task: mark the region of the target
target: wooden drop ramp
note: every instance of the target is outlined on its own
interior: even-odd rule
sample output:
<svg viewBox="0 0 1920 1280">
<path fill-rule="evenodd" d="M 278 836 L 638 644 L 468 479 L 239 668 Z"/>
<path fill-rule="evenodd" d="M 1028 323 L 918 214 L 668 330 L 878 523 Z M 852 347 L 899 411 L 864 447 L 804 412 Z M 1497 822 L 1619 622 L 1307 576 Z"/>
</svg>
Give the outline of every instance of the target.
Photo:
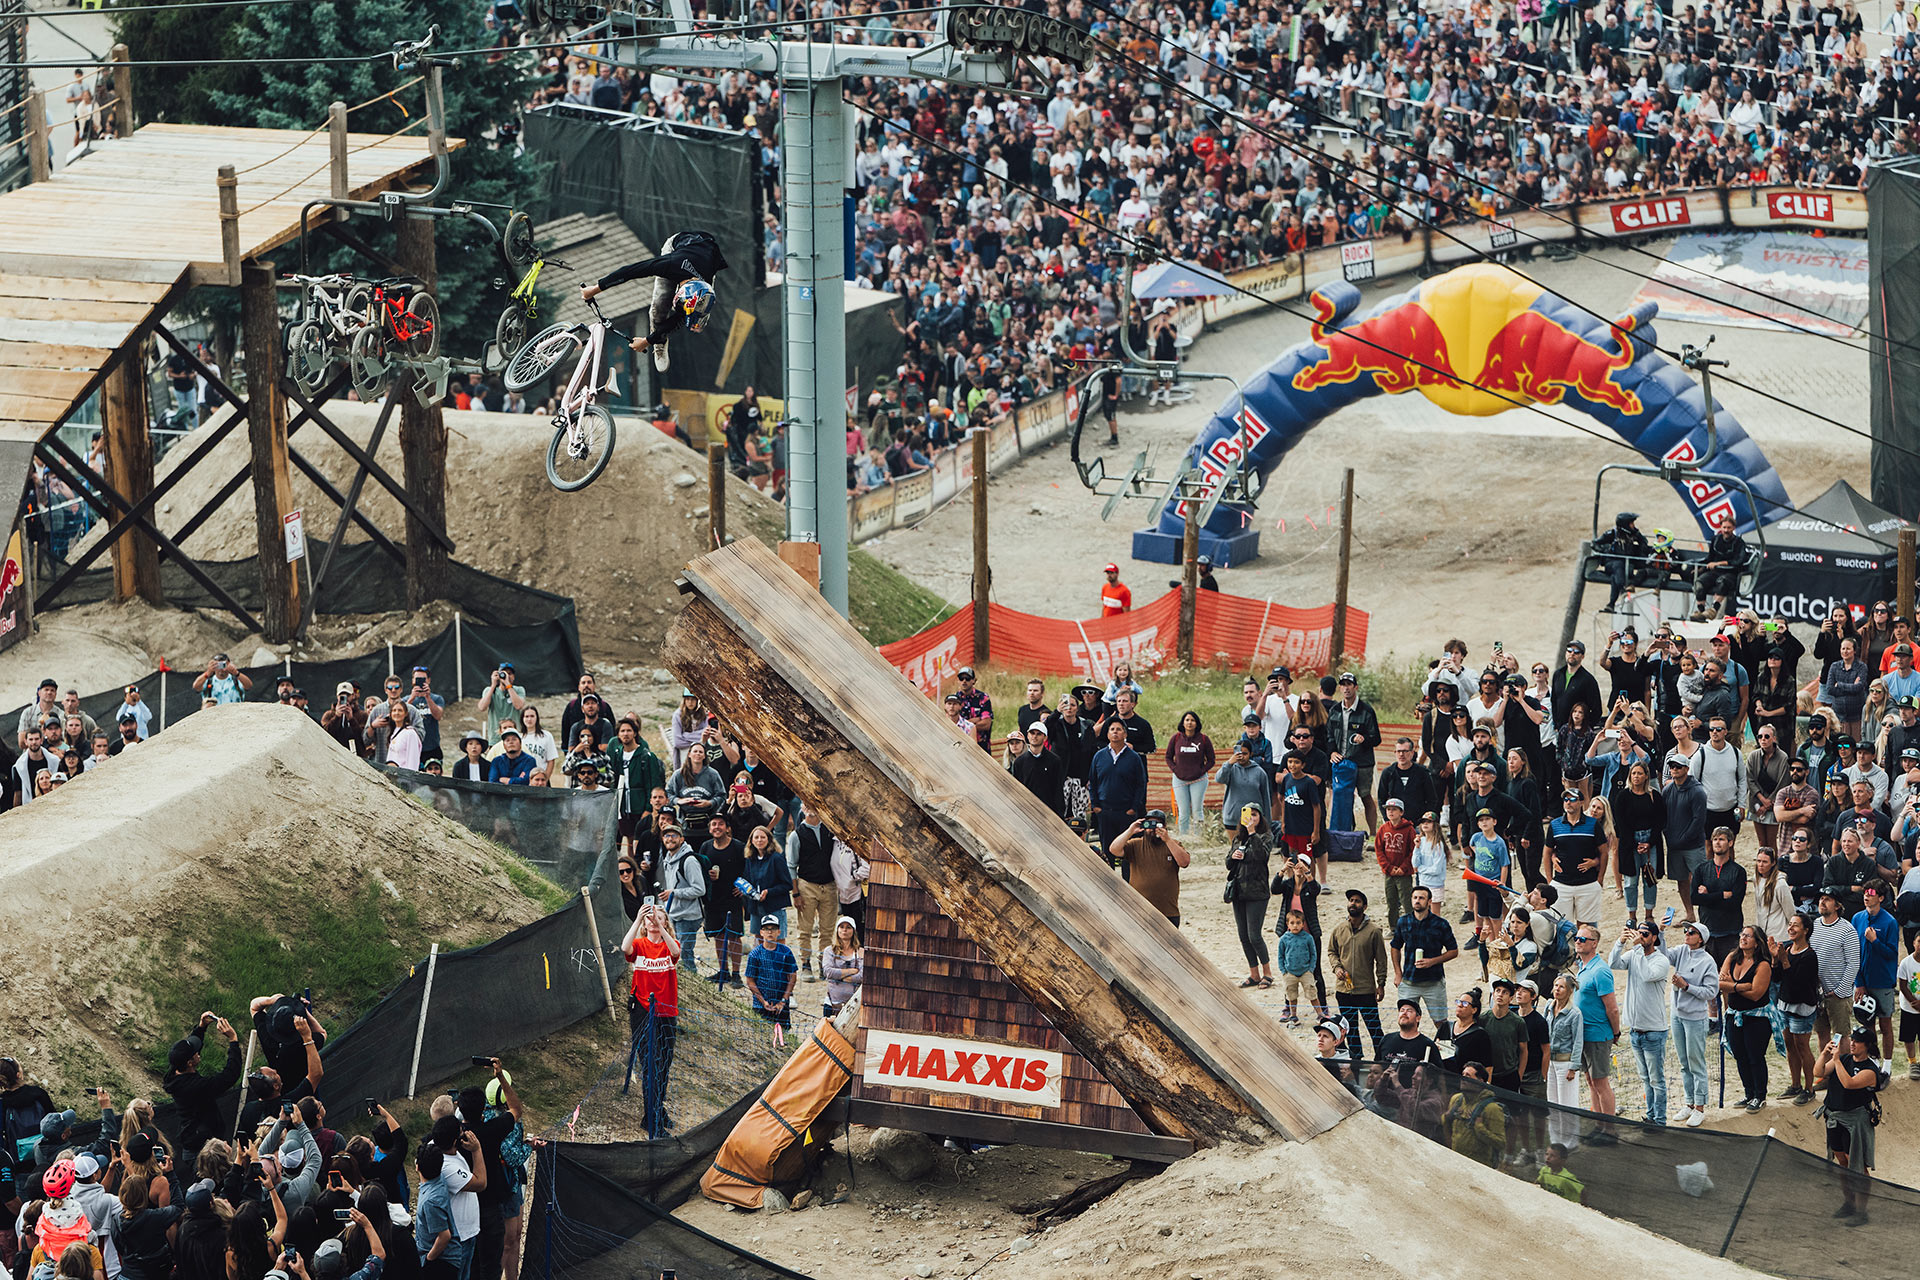
<svg viewBox="0 0 1920 1280">
<path fill-rule="evenodd" d="M 763 544 L 744 540 L 703 556 L 687 566 L 680 586 L 690 599 L 667 637 L 667 661 L 686 683 L 848 841 L 879 841 L 1158 1133 L 1204 1145 L 1278 1135 L 1301 1141 L 1323 1133 L 1360 1106 L 1304 1049 L 1289 1039 L 1181 935 L 987 754 L 959 739 L 940 711 Z"/>
</svg>

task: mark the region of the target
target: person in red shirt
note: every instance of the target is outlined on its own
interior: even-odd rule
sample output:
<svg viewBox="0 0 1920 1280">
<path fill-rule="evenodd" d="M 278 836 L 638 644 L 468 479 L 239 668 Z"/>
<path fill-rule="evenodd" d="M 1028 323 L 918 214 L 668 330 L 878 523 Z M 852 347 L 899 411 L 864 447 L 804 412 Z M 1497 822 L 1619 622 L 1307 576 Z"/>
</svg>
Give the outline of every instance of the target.
<svg viewBox="0 0 1920 1280">
<path fill-rule="evenodd" d="M 1414 885 L 1412 854 L 1417 833 L 1415 828 L 1404 816 L 1404 801 L 1397 797 L 1390 797 L 1384 802 L 1385 818 L 1375 836 L 1376 857 L 1384 877 L 1388 919 L 1397 922 L 1400 916 L 1411 913 L 1411 893 Z"/>
<path fill-rule="evenodd" d="M 1101 591 L 1102 617 L 1111 616 L 1129 611 L 1131 607 L 1131 590 L 1119 580 L 1119 566 L 1114 563 L 1108 563 L 1103 569 L 1107 579 Z"/>
<path fill-rule="evenodd" d="M 623 1094 L 629 1092 L 635 1064 L 641 1063 L 645 1122 L 649 1137 L 658 1138 L 670 1133 L 663 1103 L 677 1038 L 678 970 L 681 947 L 657 901 L 645 900 L 621 946 L 622 953 L 632 964 L 629 1012 L 632 1039 Z"/>
</svg>

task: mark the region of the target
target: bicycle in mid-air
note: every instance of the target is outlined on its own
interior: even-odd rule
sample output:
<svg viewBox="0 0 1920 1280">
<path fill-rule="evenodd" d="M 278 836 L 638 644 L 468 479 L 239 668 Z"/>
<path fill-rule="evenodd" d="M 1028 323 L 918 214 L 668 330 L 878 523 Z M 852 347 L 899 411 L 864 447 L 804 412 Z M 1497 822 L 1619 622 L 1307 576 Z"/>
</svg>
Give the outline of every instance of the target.
<svg viewBox="0 0 1920 1280">
<path fill-rule="evenodd" d="M 596 480 L 608 465 L 615 441 L 615 424 L 610 412 L 596 401 L 602 390 L 616 391 L 616 371 L 606 363 L 606 338 L 609 333 L 630 339 L 607 322 L 596 302 L 586 302 L 594 318 L 589 324 L 555 324 L 534 335 L 518 348 L 504 371 L 503 381 L 509 390 L 522 391 L 542 380 L 578 351 L 578 360 L 563 392 L 556 397 L 553 421 L 554 434 L 547 453 L 546 470 L 550 483 L 563 492 L 577 492 Z"/>
</svg>

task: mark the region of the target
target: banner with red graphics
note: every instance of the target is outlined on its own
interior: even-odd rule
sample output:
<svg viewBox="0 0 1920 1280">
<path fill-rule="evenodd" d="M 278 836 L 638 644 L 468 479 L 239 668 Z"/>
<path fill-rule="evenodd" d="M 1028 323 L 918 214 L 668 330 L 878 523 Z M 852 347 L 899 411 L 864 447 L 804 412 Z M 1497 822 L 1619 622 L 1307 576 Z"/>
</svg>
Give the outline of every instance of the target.
<svg viewBox="0 0 1920 1280">
<path fill-rule="evenodd" d="M 1110 679 L 1115 665 L 1123 661 L 1142 671 L 1172 660 L 1177 652 L 1180 592 L 1175 588 L 1141 607 L 1120 615 L 1077 621 L 1045 618 L 990 603 L 988 625 L 990 651 L 995 664 L 1039 675 L 1077 675 L 1104 683 Z M 1304 609 L 1205 590 L 1197 595 L 1195 618 L 1195 658 L 1197 665 L 1249 670 L 1265 665 L 1287 665 L 1297 673 L 1327 671 L 1332 664 L 1333 604 Z M 929 694 L 936 693 L 958 668 L 975 662 L 971 603 L 939 625 L 879 648 L 884 657 Z M 1369 619 L 1367 612 L 1349 607 L 1346 648 L 1349 657 L 1364 659 Z"/>
</svg>

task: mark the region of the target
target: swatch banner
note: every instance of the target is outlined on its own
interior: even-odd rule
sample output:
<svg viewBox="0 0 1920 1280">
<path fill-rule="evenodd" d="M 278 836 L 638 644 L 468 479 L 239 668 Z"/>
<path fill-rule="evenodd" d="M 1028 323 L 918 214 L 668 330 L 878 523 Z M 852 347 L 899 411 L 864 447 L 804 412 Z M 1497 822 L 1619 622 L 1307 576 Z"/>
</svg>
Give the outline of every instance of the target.
<svg viewBox="0 0 1920 1280">
<path fill-rule="evenodd" d="M 1043 617 L 989 604 L 989 645 L 994 662 L 1012 669 L 1043 675 L 1077 675 L 1104 683 L 1111 678 L 1114 665 L 1124 660 L 1140 671 L 1173 659 L 1177 651 L 1180 592 L 1173 588 L 1157 599 L 1127 613 L 1077 622 Z M 1198 593 L 1195 619 L 1195 662 L 1248 671 L 1262 665 L 1287 665 L 1297 674 L 1326 672 L 1332 665 L 1333 604 L 1304 610 L 1255 599 L 1205 591 Z M 931 696 L 961 667 L 975 662 L 971 603 L 938 625 L 879 648 L 884 657 Z M 1364 659 L 1369 617 L 1365 611 L 1348 607 L 1347 656 Z"/>
</svg>

